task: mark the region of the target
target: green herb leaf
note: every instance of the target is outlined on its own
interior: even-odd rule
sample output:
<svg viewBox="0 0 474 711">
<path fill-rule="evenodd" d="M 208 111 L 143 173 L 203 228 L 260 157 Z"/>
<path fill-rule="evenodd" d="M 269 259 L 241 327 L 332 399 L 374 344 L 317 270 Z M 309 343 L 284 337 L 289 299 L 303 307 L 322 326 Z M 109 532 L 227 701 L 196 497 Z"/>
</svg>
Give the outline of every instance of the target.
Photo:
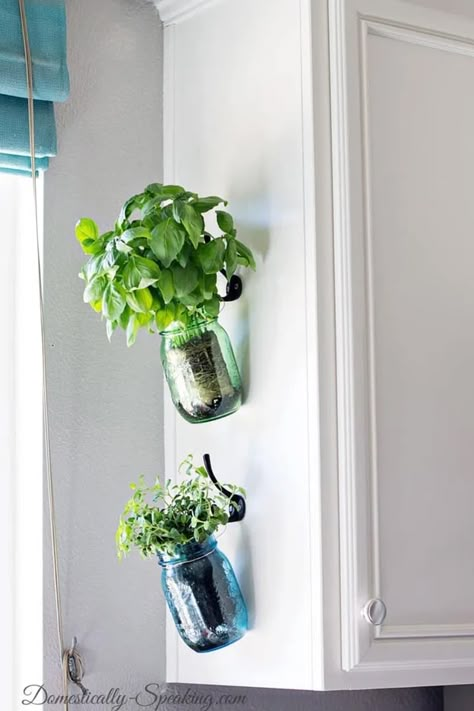
<svg viewBox="0 0 474 711">
<path fill-rule="evenodd" d="M 129 260 L 124 267 L 122 273 L 123 282 L 124 286 L 127 291 L 132 291 L 138 289 L 142 278 L 142 274 L 136 263 L 136 258 L 132 255 Z"/>
<path fill-rule="evenodd" d="M 175 290 L 178 298 L 188 295 L 195 289 L 199 281 L 199 276 L 197 268 L 193 265 L 188 265 L 185 269 L 178 265 L 173 265 L 171 269 L 172 272 Z"/>
<path fill-rule="evenodd" d="M 233 218 L 228 212 L 224 211 L 216 211 L 217 221 L 218 225 L 224 233 L 230 233 L 234 228 Z"/>
<path fill-rule="evenodd" d="M 238 240 L 234 240 L 237 248 L 237 253 L 239 257 L 245 261 L 245 265 L 250 267 L 254 272 L 256 269 L 256 265 L 254 257 L 251 250 L 248 247 Z"/>
<path fill-rule="evenodd" d="M 128 324 L 126 330 L 127 346 L 130 347 L 135 343 L 136 339 L 140 326 L 138 319 L 136 314 L 132 314 L 129 319 Z"/>
<path fill-rule="evenodd" d="M 176 185 L 163 185 L 159 183 L 154 183 L 146 187 L 146 192 L 149 192 L 154 195 L 161 194 L 165 195 L 171 198 L 176 196 L 184 192 L 185 190 L 182 186 Z"/>
<path fill-rule="evenodd" d="M 79 276 L 84 279 L 86 282 L 90 281 L 97 276 L 103 274 L 104 270 L 102 264 L 104 256 L 101 252 L 98 254 L 93 256 L 87 261 L 82 270 Z"/>
<path fill-rule="evenodd" d="M 176 257 L 184 245 L 185 235 L 178 225 L 170 218 L 163 222 L 159 223 L 152 231 L 151 246 L 152 251 L 165 267 L 169 267 L 171 263 Z"/>
<path fill-rule="evenodd" d="M 161 273 L 159 266 L 153 261 L 147 258 L 136 255 L 134 259 L 136 267 L 140 273 L 141 277 L 139 288 L 145 288 L 155 283 L 159 280 Z"/>
<path fill-rule="evenodd" d="M 217 238 L 205 244 L 200 245 L 197 253 L 199 261 L 205 274 L 210 274 L 219 272 L 224 267 L 224 258 L 226 246 L 222 238 Z"/>
<path fill-rule="evenodd" d="M 87 218 L 81 218 L 76 224 L 75 230 L 77 238 L 81 242 L 86 239 L 90 239 L 94 240 L 98 239 L 99 235 L 99 231 L 97 225 L 93 219 Z"/>
<path fill-rule="evenodd" d="M 162 192 L 163 184 L 157 182 L 155 183 L 150 184 L 146 187 L 144 192 L 147 193 L 154 195 L 155 195 Z"/>
<path fill-rule="evenodd" d="M 141 209 L 141 208 L 146 197 L 145 193 L 141 193 L 133 196 L 126 201 L 123 206 L 120 213 L 119 217 L 117 221 L 117 225 L 121 228 L 123 228 L 125 224 L 129 219 L 133 212 L 137 209 Z"/>
<path fill-rule="evenodd" d="M 205 302 L 203 308 L 207 316 L 212 317 L 210 318 L 215 318 L 219 315 L 221 303 L 219 297 L 215 296 L 213 298 Z"/>
<path fill-rule="evenodd" d="M 186 295 L 183 295 L 179 297 L 181 304 L 185 306 L 191 312 L 195 312 L 199 305 L 199 311 L 205 315 L 204 310 L 204 298 L 201 290 L 199 284 L 193 291 Z M 184 319 L 184 323 L 187 324 L 187 319 Z"/>
<path fill-rule="evenodd" d="M 143 206 L 142 211 L 144 219 L 144 225 L 149 228 L 156 224 L 160 217 L 162 211 L 161 206 L 162 198 L 158 196 L 154 197 L 146 200 Z M 146 219 L 150 219 L 150 225 L 146 224 Z"/>
<path fill-rule="evenodd" d="M 126 305 L 124 310 L 120 316 L 118 320 L 118 322 L 121 328 L 125 330 L 127 328 L 132 312 L 129 306 L 127 305 Z"/>
<path fill-rule="evenodd" d="M 102 299 L 105 290 L 107 286 L 108 282 L 107 278 L 103 276 L 97 276 L 90 281 L 87 285 L 84 291 L 84 302 L 89 303 L 98 301 Z"/>
<path fill-rule="evenodd" d="M 209 300 L 215 295 L 217 295 L 217 279 L 216 274 L 203 274 L 201 282 L 201 288 L 204 299 Z"/>
<path fill-rule="evenodd" d="M 75 230 L 76 237 L 80 243 L 84 252 L 87 254 L 96 254 L 102 249 L 102 243 L 99 239 L 99 231 L 95 222 L 89 218 L 82 218 L 76 223 Z"/>
<path fill-rule="evenodd" d="M 152 307 L 153 303 L 153 298 L 151 292 L 147 287 L 143 289 L 139 289 L 127 294 L 126 297 L 126 302 L 133 311 L 141 313 L 145 313 L 149 312 Z"/>
<path fill-rule="evenodd" d="M 163 485 L 156 479 L 154 485 L 148 486 L 141 475 L 137 483 L 131 484 L 132 496 L 126 503 L 120 518 L 115 538 L 119 558 L 129 553 L 132 548 L 137 548 L 144 558 L 153 556 L 160 552 L 174 555 L 178 547 L 194 541 L 203 542 L 219 528 L 228 522 L 231 497 L 222 494 L 213 485 L 204 469 L 194 467 L 192 457 L 188 456 L 179 467 L 184 479 L 178 484 L 173 486 L 169 480 Z M 238 492 L 238 487 L 226 484 L 227 489 L 231 492 Z"/>
<path fill-rule="evenodd" d="M 143 192 L 133 196 L 123 205 L 119 218 L 112 229 L 99 236 L 97 225 L 89 218 L 81 218 L 76 228 L 76 235 L 84 251 L 91 256 L 81 270 L 80 277 L 85 281 L 84 298 L 95 311 L 104 313 L 108 337 L 117 326 L 128 331 L 127 338 L 129 345 L 134 342 L 139 328 L 143 327 L 154 333 L 155 326 L 163 329 L 174 320 L 184 328 L 198 320 L 214 317 L 218 313 L 221 303 L 217 287 L 217 273 L 225 267 L 228 278 L 232 276 L 239 264 L 256 268 L 251 250 L 235 239 L 236 233 L 231 213 L 216 209 L 216 220 L 223 233 L 216 238 L 206 228 L 204 214 L 228 203 L 223 198 L 213 195 L 201 197 L 181 186 L 152 183 Z"/>
<path fill-rule="evenodd" d="M 194 209 L 201 213 L 207 212 L 215 207 L 220 204 L 227 205 L 227 202 L 223 199 L 217 196 L 210 196 L 206 197 L 198 198 L 191 203 Z"/>
<path fill-rule="evenodd" d="M 177 213 L 176 217 L 181 221 L 195 249 L 199 246 L 204 228 L 204 222 L 201 214 L 197 212 L 191 204 L 180 201 L 176 201 L 175 206 Z"/>
<path fill-rule="evenodd" d="M 120 240 L 127 244 L 134 240 L 142 238 L 145 239 L 150 239 L 151 235 L 150 230 L 145 227 L 138 226 L 136 227 L 132 227 L 124 231 L 120 236 Z"/>
<path fill-rule="evenodd" d="M 106 331 L 107 337 L 109 341 L 110 342 L 112 335 L 118 324 L 118 322 L 116 321 L 111 321 L 107 319 L 106 322 Z"/>
<path fill-rule="evenodd" d="M 175 319 L 175 309 L 173 304 L 168 304 L 167 306 L 156 313 L 156 322 L 157 326 L 160 331 L 164 331 Z"/>
<path fill-rule="evenodd" d="M 114 242 L 110 242 L 107 246 L 104 256 L 102 260 L 101 266 L 104 271 L 111 273 L 112 277 L 116 273 L 118 265 L 120 260 L 123 256 L 115 246 Z"/>
<path fill-rule="evenodd" d="M 124 309 L 126 304 L 125 293 L 121 287 L 111 282 L 109 282 L 103 294 L 102 306 L 102 310 L 106 318 L 113 321 L 117 320 L 120 316 Z"/>
<path fill-rule="evenodd" d="M 157 285 L 163 297 L 165 304 L 168 304 L 173 298 L 175 294 L 175 290 L 173 281 L 173 277 L 171 271 L 167 269 L 162 270 L 160 278 Z"/>
<path fill-rule="evenodd" d="M 225 266 L 227 278 L 230 279 L 235 272 L 237 265 L 237 247 L 235 239 L 227 239 L 227 245 L 225 253 Z"/>
<path fill-rule="evenodd" d="M 186 241 L 176 259 L 180 265 L 180 266 L 185 267 L 188 263 L 194 251 L 193 247 L 190 243 Z"/>
</svg>

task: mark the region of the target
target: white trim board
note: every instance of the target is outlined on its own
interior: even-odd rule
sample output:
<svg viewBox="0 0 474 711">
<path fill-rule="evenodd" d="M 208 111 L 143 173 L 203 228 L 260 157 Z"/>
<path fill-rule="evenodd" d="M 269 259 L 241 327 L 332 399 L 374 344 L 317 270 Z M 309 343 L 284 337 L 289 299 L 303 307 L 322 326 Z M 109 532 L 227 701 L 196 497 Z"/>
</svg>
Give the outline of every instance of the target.
<svg viewBox="0 0 474 711">
<path fill-rule="evenodd" d="M 153 0 L 153 1 L 159 12 L 161 19 L 165 26 L 179 22 L 197 13 L 203 8 L 215 3 L 220 0 Z"/>
</svg>

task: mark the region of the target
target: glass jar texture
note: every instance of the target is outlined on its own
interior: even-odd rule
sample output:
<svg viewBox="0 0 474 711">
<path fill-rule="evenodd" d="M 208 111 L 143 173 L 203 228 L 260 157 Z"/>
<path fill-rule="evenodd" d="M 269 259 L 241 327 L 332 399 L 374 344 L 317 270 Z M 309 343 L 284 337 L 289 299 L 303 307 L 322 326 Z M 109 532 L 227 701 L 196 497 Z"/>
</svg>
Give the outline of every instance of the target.
<svg viewBox="0 0 474 711">
<path fill-rule="evenodd" d="M 193 543 L 180 546 L 174 556 L 159 555 L 159 562 L 162 567 L 162 585 L 168 607 L 181 638 L 192 649 L 197 652 L 209 652 L 229 645 L 242 638 L 248 628 L 248 618 L 246 605 L 233 569 L 228 559 L 219 549 L 215 538 L 211 536 L 203 544 Z"/>
<path fill-rule="evenodd" d="M 195 324 L 186 329 L 176 330 L 166 330 L 161 333 L 161 360 L 173 402 L 180 413 L 186 420 L 192 423 L 206 422 L 227 416 L 239 409 L 242 399 L 242 388 L 240 375 L 230 340 L 226 332 L 216 319 Z"/>
</svg>

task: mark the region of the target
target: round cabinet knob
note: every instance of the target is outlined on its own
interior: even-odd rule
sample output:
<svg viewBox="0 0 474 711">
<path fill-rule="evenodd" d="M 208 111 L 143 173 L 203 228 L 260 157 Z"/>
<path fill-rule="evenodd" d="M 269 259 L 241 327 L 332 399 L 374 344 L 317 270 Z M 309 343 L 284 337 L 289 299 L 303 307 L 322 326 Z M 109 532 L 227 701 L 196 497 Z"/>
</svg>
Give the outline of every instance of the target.
<svg viewBox="0 0 474 711">
<path fill-rule="evenodd" d="M 386 605 L 381 599 L 375 598 L 368 601 L 362 609 L 362 614 L 366 621 L 373 625 L 377 626 L 382 625 L 385 619 L 387 611 Z"/>
</svg>

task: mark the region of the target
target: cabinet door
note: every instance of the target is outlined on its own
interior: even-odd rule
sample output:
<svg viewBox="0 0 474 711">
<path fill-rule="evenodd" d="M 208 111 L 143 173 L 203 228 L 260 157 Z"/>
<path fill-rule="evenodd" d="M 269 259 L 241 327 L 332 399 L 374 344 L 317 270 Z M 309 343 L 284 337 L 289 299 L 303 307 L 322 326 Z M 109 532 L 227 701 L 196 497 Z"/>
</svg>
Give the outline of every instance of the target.
<svg viewBox="0 0 474 711">
<path fill-rule="evenodd" d="M 474 5 L 467 0 L 335 0 L 330 3 L 330 25 L 334 190 L 339 476 L 341 544 L 342 668 L 371 676 L 387 686 L 390 682 L 447 684 L 474 681 L 474 155 Z M 387 608 L 382 625 L 371 625 L 360 613 L 369 598 L 381 598 Z"/>
</svg>

